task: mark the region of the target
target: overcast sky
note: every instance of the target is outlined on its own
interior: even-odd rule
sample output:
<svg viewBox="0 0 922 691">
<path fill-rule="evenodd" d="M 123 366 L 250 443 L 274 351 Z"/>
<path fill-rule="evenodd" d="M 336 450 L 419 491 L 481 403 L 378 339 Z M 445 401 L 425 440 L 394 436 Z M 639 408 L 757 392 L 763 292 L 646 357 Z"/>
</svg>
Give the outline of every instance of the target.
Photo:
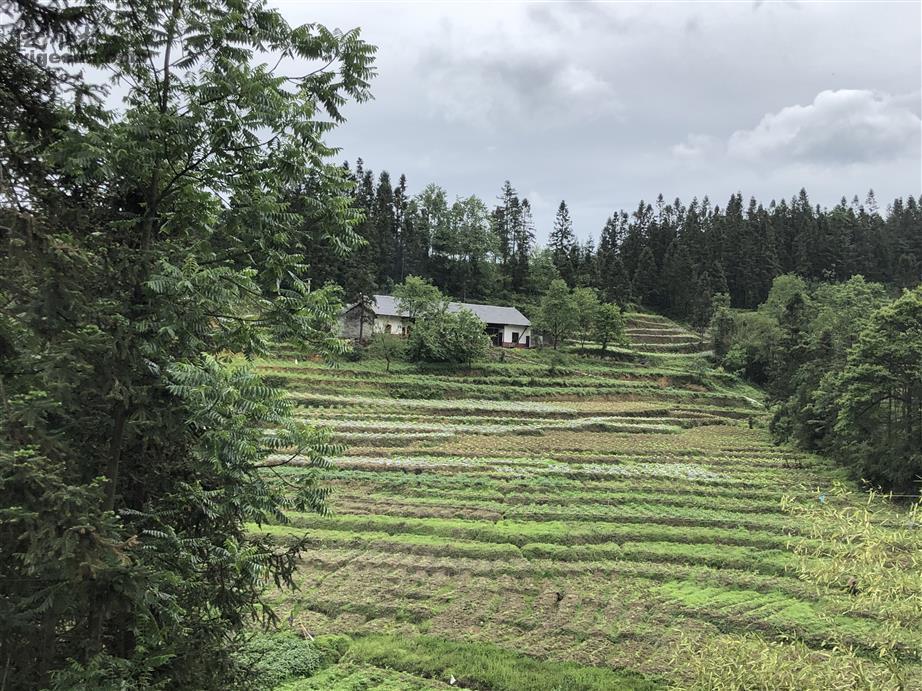
<svg viewBox="0 0 922 691">
<path fill-rule="evenodd" d="M 909 2 L 467 3 L 455 2 L 405 3 L 338 2 L 326 3 L 273 0 L 292 24 L 313 21 L 344 29 L 361 26 L 364 38 L 379 47 L 373 101 L 347 108 L 348 121 L 330 137 L 350 161 L 360 156 L 376 172 L 405 173 L 414 194 L 431 181 L 443 186 L 450 196 L 476 194 L 492 205 L 505 178 L 534 204 L 539 240 L 545 238 L 560 200 L 566 199 L 579 237 L 595 236 L 614 209 L 634 209 L 640 199 L 709 197 L 721 206 L 736 190 L 763 201 L 793 196 L 804 186 L 815 203 L 834 205 L 842 195 L 863 197 L 872 186 L 883 204 L 895 196 L 922 194 L 920 97 L 922 92 L 922 2 Z"/>
</svg>

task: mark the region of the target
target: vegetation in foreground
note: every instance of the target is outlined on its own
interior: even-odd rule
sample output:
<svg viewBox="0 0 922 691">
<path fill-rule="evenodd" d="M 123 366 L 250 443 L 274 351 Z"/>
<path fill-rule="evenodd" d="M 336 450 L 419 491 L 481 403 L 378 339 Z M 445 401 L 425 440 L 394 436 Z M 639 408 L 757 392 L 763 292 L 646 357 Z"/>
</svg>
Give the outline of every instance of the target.
<svg viewBox="0 0 922 691">
<path fill-rule="evenodd" d="M 347 101 L 367 99 L 373 51 L 354 31 L 343 34 L 312 24 L 294 28 L 260 1 L 54 3 L 20 0 L 5 6 L 0 62 L 0 543 L 0 689 L 230 688 L 248 684 L 247 669 L 235 654 L 247 624 L 274 617 L 263 601 L 265 585 L 291 582 L 298 543 L 283 548 L 244 530 L 244 522 L 278 520 L 283 509 L 320 510 L 326 491 L 309 468 L 280 488 L 258 472 L 269 452 L 296 447 L 318 467 L 335 448 L 324 435 L 291 419 L 291 400 L 262 382 L 250 367 L 228 361 L 227 352 L 258 357 L 270 342 L 296 343 L 306 351 L 333 354 L 345 347 L 332 337 L 339 306 L 335 289 L 309 290 L 301 229 L 307 217 L 324 224 L 326 243 L 341 252 L 356 243 L 347 181 L 322 140 Z M 118 86 L 126 97 L 115 107 L 72 66 L 37 64 L 19 47 L 21 39 L 46 42 Z M 306 75 L 283 75 L 272 68 L 294 56 L 328 66 Z M 315 202 L 308 210 L 290 202 L 306 196 Z"/>
<path fill-rule="evenodd" d="M 291 681 L 280 687 L 278 691 L 341 691 L 352 688 L 399 689 L 490 689 L 496 691 L 523 691 L 527 689 L 577 689 L 587 691 L 622 689 L 626 691 L 646 691 L 657 687 L 635 674 L 565 662 L 543 661 L 509 651 L 487 643 L 459 642 L 424 636 L 369 635 L 343 641 L 341 656 L 326 670 L 309 678 Z"/>
</svg>

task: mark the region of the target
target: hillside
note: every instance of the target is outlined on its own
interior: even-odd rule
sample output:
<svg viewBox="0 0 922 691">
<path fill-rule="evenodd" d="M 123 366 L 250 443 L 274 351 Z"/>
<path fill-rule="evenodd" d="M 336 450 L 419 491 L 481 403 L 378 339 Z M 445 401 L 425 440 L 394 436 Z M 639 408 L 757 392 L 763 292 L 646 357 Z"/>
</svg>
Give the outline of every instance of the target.
<svg viewBox="0 0 922 691">
<path fill-rule="evenodd" d="M 892 634 L 881 612 L 856 610 L 843 588 L 817 586 L 800 577 L 800 561 L 791 546 L 811 542 L 814 527 L 781 503 L 784 495 L 805 506 L 856 500 L 833 498 L 831 490 L 841 474 L 823 459 L 771 444 L 759 392 L 708 366 L 699 337 L 656 315 L 628 315 L 631 347 L 608 359 L 586 357 L 571 351 L 497 351 L 469 371 L 430 369 L 365 360 L 330 367 L 283 356 L 259 368 L 286 385 L 307 420 L 330 427 L 347 450 L 325 475 L 334 486 L 330 515 L 291 514 L 291 525 L 261 528 L 280 536 L 309 535 L 297 592 L 277 595 L 295 630 L 315 637 L 343 633 L 353 640 L 339 643 L 348 653 L 321 674 L 286 689 L 447 688 L 506 689 L 558 688 L 652 688 L 699 683 L 692 658 L 703 650 L 731 655 L 735 645 L 799 640 L 783 652 L 808 670 L 814 688 L 822 688 L 831 670 L 879 681 L 890 677 L 876 650 Z M 896 634 L 899 664 L 908 688 L 918 688 L 919 631 L 905 630 Z"/>
</svg>

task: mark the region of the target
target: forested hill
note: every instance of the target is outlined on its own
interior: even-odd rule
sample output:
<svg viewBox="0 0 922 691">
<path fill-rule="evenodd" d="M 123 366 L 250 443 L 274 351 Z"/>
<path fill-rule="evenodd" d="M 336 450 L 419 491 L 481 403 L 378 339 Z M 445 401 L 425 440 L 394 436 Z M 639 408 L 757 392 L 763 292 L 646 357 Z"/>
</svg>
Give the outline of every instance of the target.
<svg viewBox="0 0 922 691">
<path fill-rule="evenodd" d="M 365 217 L 357 229 L 368 245 L 345 259 L 338 258 L 323 238 L 322 219 L 309 224 L 311 271 L 314 282 L 334 281 L 344 286 L 347 298 L 384 291 L 410 274 L 427 278 L 444 291 L 467 300 L 513 300 L 526 305 L 558 275 L 571 284 L 598 288 L 607 302 L 638 302 L 688 322 L 703 324 L 709 319 L 712 295 L 728 292 L 734 307 L 754 308 L 767 298 L 774 276 L 791 273 L 813 280 L 843 280 L 859 273 L 869 280 L 904 287 L 915 285 L 922 276 L 922 212 L 916 197 L 896 198 L 883 211 L 871 191 L 863 203 L 856 197 L 828 209 L 813 204 L 804 190 L 791 199 L 762 203 L 735 193 L 722 208 L 707 198 L 667 203 L 661 196 L 652 204 L 641 201 L 633 211 L 618 210 L 592 239 L 578 243 L 566 203 L 561 201 L 547 247 L 538 247 L 530 203 L 506 181 L 493 207 L 474 195 L 450 201 L 444 188 L 431 184 L 411 195 L 405 175 L 394 185 L 387 171 L 376 175 L 359 160 L 353 168 L 346 166 L 356 185 L 352 203 Z"/>
</svg>

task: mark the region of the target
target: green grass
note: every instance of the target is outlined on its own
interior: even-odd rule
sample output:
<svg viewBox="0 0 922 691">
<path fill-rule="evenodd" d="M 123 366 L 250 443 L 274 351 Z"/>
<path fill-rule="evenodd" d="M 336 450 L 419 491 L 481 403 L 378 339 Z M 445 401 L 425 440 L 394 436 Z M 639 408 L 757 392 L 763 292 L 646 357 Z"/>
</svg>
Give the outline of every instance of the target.
<svg viewBox="0 0 922 691">
<path fill-rule="evenodd" d="M 451 679 L 455 678 L 454 688 L 482 689 L 496 691 L 651 691 L 660 687 L 652 681 L 628 672 L 563 662 L 549 662 L 518 654 L 490 644 L 451 641 L 425 636 L 411 637 L 376 635 L 356 639 L 343 656 L 341 664 L 326 670 L 325 675 L 282 687 L 286 691 L 301 691 L 325 689 L 439 689 L 447 687 Z M 368 680 L 381 685 L 355 686 L 356 679 Z M 393 671 L 415 675 L 410 678 L 395 675 Z M 382 676 L 381 669 L 393 670 Z M 318 681 L 330 686 L 317 685 Z"/>
<path fill-rule="evenodd" d="M 276 691 L 440 691 L 464 688 L 390 669 L 384 669 L 367 664 L 355 663 L 342 663 L 326 669 L 311 677 L 290 682 L 278 687 Z"/>
</svg>

